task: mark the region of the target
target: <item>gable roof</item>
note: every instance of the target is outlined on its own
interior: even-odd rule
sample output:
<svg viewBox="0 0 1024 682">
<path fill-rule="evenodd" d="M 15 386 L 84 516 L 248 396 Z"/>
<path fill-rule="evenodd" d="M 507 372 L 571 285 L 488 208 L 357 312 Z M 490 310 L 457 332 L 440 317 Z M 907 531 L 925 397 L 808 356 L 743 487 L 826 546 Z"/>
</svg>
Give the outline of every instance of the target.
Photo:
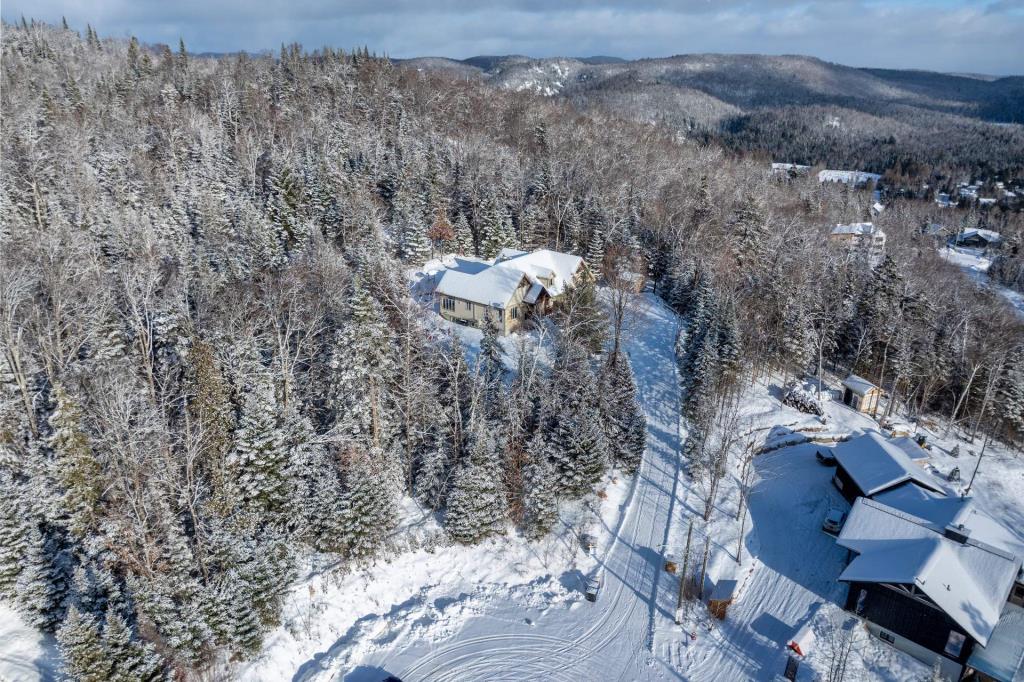
<svg viewBox="0 0 1024 682">
<path fill-rule="evenodd" d="M 445 272 L 434 292 L 496 308 L 503 308 L 508 304 L 518 288 L 529 280 L 523 273 L 512 270 L 492 267 L 475 274 L 471 274 L 450 270 Z"/>
<path fill-rule="evenodd" d="M 972 228 L 960 232 L 957 237 L 957 241 L 962 241 L 976 237 L 988 243 L 1000 243 L 1003 239 L 1001 234 L 992 230 L 977 228 Z"/>
<path fill-rule="evenodd" d="M 867 380 L 855 374 L 851 374 L 841 382 L 843 386 L 849 388 L 859 395 L 865 395 L 871 390 L 879 390 L 879 387 Z"/>
<path fill-rule="evenodd" d="M 531 283 L 537 283 L 539 278 L 545 280 L 542 284 L 551 296 L 559 296 L 571 282 L 584 260 L 580 257 L 547 249 L 543 249 L 528 253 L 505 249 L 499 255 L 495 262 L 495 268 L 508 269 L 520 272 L 530 278 Z"/>
<path fill-rule="evenodd" d="M 944 495 L 946 491 L 944 487 L 939 481 L 913 462 L 902 449 L 877 432 L 869 432 L 850 440 L 837 444 L 833 449 L 837 461 L 850 476 L 867 497 L 909 481 L 912 481 L 923 487 Z"/>
<path fill-rule="evenodd" d="M 972 538 L 959 542 L 945 536 L 944 528 L 875 500 L 858 498 L 836 542 L 858 554 L 839 577 L 843 581 L 908 584 L 915 585 L 975 640 L 984 646 L 997 625 L 1008 595 L 1021 566 L 1020 558 Z"/>
<path fill-rule="evenodd" d="M 837 224 L 833 229 L 831 234 L 836 235 L 857 235 L 868 236 L 881 232 L 870 222 L 859 222 L 848 224 Z"/>
</svg>

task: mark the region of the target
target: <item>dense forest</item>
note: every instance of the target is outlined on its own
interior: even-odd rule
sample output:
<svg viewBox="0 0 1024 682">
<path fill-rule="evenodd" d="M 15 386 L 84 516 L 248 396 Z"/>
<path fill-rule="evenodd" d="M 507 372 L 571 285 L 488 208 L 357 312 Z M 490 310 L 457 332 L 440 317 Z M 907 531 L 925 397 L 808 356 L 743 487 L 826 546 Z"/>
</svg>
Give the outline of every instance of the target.
<svg viewBox="0 0 1024 682">
<path fill-rule="evenodd" d="M 71 675 L 88 680 L 188 679 L 259 651 L 265 634 L 279 623 L 282 598 L 303 563 L 317 555 L 359 565 L 385 554 L 404 499 L 436 511 L 451 542 L 472 543 L 511 531 L 542 537 L 556 520 L 559 501 L 586 496 L 606 471 L 633 472 L 644 450 L 644 423 L 628 358 L 618 351 L 619 305 L 602 306 L 626 264 L 679 312 L 692 470 L 715 476 L 714 449 L 704 447 L 723 407 L 753 377 L 776 374 L 784 379 L 825 364 L 858 371 L 885 386 L 902 413 L 934 416 L 975 435 L 1019 440 L 1024 434 L 1024 325 L 1002 298 L 965 279 L 921 232 L 931 207 L 897 201 L 877 220 L 891 236 L 888 255 L 879 267 L 826 246 L 827 227 L 866 216 L 871 195 L 803 179 L 779 181 L 760 163 L 681 139 L 668 127 L 574 109 L 571 103 L 397 65 L 365 51 L 282 49 L 279 55 L 210 57 L 49 25 L 3 26 L 0 270 L 0 590 L 36 628 L 55 633 Z M 492 257 L 506 247 L 554 247 L 583 255 L 598 283 L 581 285 L 520 341 L 515 368 L 508 367 L 494 329 L 486 329 L 471 363 L 457 340 L 409 295 L 406 274 L 438 250 Z M 1019 214 L 1005 214 L 999 227 L 1018 245 L 1023 231 Z M 546 344 L 552 361 L 544 364 L 531 344 Z M 966 227 L 979 216 L 956 212 Z"/>
</svg>

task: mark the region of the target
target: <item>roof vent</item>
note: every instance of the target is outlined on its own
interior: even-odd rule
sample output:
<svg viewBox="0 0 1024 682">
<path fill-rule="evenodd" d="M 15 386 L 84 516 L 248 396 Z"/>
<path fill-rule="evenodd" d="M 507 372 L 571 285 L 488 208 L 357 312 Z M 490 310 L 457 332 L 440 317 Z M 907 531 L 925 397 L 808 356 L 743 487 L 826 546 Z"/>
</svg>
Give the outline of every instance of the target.
<svg viewBox="0 0 1024 682">
<path fill-rule="evenodd" d="M 970 530 L 966 528 L 963 524 L 948 525 L 945 529 L 944 535 L 949 539 L 960 544 L 965 544 L 970 537 Z"/>
</svg>

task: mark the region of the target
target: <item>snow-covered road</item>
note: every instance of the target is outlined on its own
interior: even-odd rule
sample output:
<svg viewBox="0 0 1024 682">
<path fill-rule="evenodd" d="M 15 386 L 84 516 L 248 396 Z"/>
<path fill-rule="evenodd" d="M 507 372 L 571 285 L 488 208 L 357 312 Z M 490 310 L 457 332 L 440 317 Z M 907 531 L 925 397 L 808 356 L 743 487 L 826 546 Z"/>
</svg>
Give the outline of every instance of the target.
<svg viewBox="0 0 1024 682">
<path fill-rule="evenodd" d="M 678 488 L 680 432 L 678 379 L 674 354 L 676 319 L 655 297 L 648 297 L 643 311 L 625 343 L 632 360 L 642 401 L 648 410 L 648 450 L 616 529 L 611 529 L 609 545 L 598 550 L 598 557 L 605 583 L 597 603 L 575 600 L 566 607 L 538 612 L 527 601 L 494 599 L 445 641 L 396 641 L 385 651 L 374 652 L 362 662 L 391 671 L 407 682 L 418 680 L 594 680 L 680 679 L 680 675 L 658 661 L 651 651 L 654 628 L 671 622 L 675 604 L 676 581 L 662 571 L 662 556 L 670 515 L 678 512 L 674 502 Z M 344 670 L 334 672 L 344 678 Z"/>
</svg>

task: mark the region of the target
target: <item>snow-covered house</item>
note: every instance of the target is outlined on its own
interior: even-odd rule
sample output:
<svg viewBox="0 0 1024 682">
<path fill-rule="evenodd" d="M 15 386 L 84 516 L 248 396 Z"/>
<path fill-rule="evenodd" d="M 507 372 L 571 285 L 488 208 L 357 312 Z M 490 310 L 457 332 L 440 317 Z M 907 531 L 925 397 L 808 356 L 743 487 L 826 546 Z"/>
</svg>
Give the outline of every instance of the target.
<svg viewBox="0 0 1024 682">
<path fill-rule="evenodd" d="M 991 517 L 978 510 L 970 498 L 948 498 L 910 487 L 886 494 L 886 501 L 858 498 L 836 542 L 848 550 L 850 560 L 838 579 L 849 586 L 845 607 L 864 619 L 870 633 L 930 665 L 938 664 L 945 676 L 958 681 L 965 672 L 981 673 L 973 679 L 1011 681 L 1018 680 L 1024 658 L 1024 611 L 1019 604 L 1024 597 L 1021 554 L 1010 533 Z"/>
<path fill-rule="evenodd" d="M 545 249 L 532 252 L 503 249 L 492 264 L 469 272 L 451 269 L 444 272 L 434 291 L 438 312 L 447 320 L 471 326 L 481 326 L 487 318 L 493 321 L 500 333 L 506 334 L 518 329 L 529 314 L 546 312 L 552 303 L 565 293 L 568 288 L 589 274 L 582 258 Z"/>
<path fill-rule="evenodd" d="M 860 222 L 848 224 L 837 224 L 830 232 L 829 239 L 831 243 L 840 245 L 853 252 L 863 254 L 871 265 L 876 265 L 881 262 L 885 254 L 886 234 L 871 222 Z"/>
<path fill-rule="evenodd" d="M 841 183 L 859 187 L 878 182 L 882 176 L 877 174 L 860 171 L 840 170 L 823 170 L 818 173 L 819 184 L 828 182 L 837 183 Z"/>
<path fill-rule="evenodd" d="M 842 381 L 843 392 L 842 397 L 842 402 L 857 411 L 868 414 L 874 412 L 877 408 L 882 392 L 880 388 L 869 381 L 855 374 L 851 374 Z"/>
<path fill-rule="evenodd" d="M 915 485 L 943 498 L 948 491 L 941 482 L 913 461 L 899 444 L 886 438 L 880 434 L 872 431 L 838 444 L 833 449 L 837 465 L 832 481 L 835 486 L 846 499 L 852 503 L 859 497 L 873 497 L 906 485 Z"/>
<path fill-rule="evenodd" d="M 811 166 L 793 163 L 774 162 L 771 165 L 771 171 L 772 175 L 790 178 L 808 175 Z"/>
<path fill-rule="evenodd" d="M 1001 234 L 992 230 L 977 228 L 964 230 L 957 234 L 954 240 L 955 245 L 973 248 L 982 248 L 984 249 L 997 247 L 1002 244 L 1003 238 Z"/>
</svg>

